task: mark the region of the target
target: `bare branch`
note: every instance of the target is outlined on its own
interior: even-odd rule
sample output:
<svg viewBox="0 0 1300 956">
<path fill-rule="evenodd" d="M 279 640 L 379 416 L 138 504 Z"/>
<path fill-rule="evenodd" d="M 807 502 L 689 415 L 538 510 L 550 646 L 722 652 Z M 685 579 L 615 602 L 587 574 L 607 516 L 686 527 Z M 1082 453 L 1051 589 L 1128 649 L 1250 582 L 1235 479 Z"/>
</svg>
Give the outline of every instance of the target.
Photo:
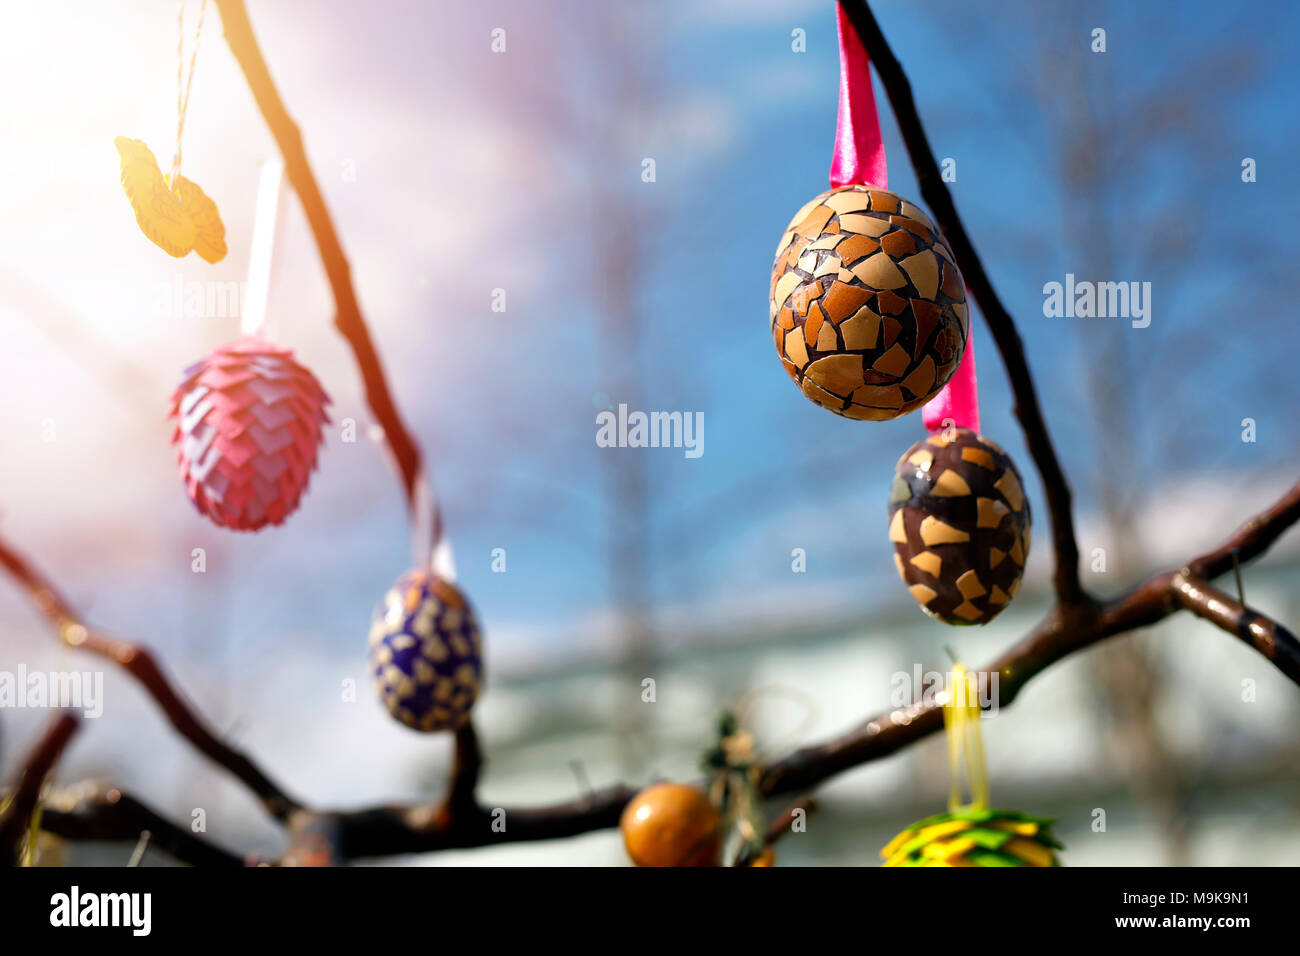
<svg viewBox="0 0 1300 956">
<path fill-rule="evenodd" d="M 89 651 L 118 665 L 139 682 L 164 713 L 174 728 L 198 750 L 238 778 L 256 794 L 273 817 L 283 821 L 291 811 L 300 808 L 300 804 L 273 781 L 247 756 L 223 743 L 175 688 L 147 648 L 98 634 L 81 623 L 79 616 L 46 578 L 19 555 L 0 536 L 0 564 L 22 586 L 38 609 L 42 612 L 65 644 Z"/>
<path fill-rule="evenodd" d="M 173 686 L 150 653 L 144 648 L 89 631 L 54 586 L 0 538 L 0 564 L 26 591 L 66 644 L 92 652 L 119 665 L 144 686 L 174 727 L 194 747 L 240 779 L 259 797 L 270 815 L 288 826 L 292 840 L 282 863 L 320 866 L 362 857 L 555 838 L 615 825 L 623 807 L 636 791 L 620 786 L 549 807 L 509 809 L 478 807 L 474 794 L 483 761 L 476 733 L 469 722 L 458 731 L 451 785 L 446 799 L 432 804 L 340 812 L 311 810 L 289 796 L 244 755 L 221 742 Z M 154 843 L 186 862 L 209 864 L 239 864 L 240 858 L 196 840 L 137 801 L 112 788 L 82 801 L 75 810 L 46 810 L 44 829 L 72 838 L 134 841 L 145 828 L 154 834 Z"/>
<path fill-rule="evenodd" d="M 165 851 L 179 861 L 198 866 L 242 866 L 244 861 L 239 857 L 205 840 L 186 828 L 171 822 L 146 805 L 114 788 L 97 788 L 93 792 L 80 796 L 70 808 L 47 803 L 42 815 L 41 828 L 66 839 L 120 842 L 137 842 L 142 831 L 150 832 L 150 844 Z"/>
<path fill-rule="evenodd" d="M 801 819 L 801 813 L 805 816 L 817 810 L 819 805 L 811 793 L 799 797 L 773 817 L 764 833 L 763 848 L 768 847 L 790 831 L 796 822 Z M 734 865 L 738 867 L 746 867 L 752 865 L 761 855 L 761 850 L 750 849 L 738 857 Z"/>
<path fill-rule="evenodd" d="M 866 0 L 839 0 L 864 45 L 886 91 L 925 200 L 951 246 L 964 279 L 973 294 L 1000 351 L 1015 400 L 1015 413 L 1022 426 L 1028 447 L 1041 475 L 1050 518 L 1055 554 L 1054 585 L 1058 602 L 1066 608 L 1087 608 L 1092 600 L 1083 590 L 1078 577 L 1078 551 L 1073 524 L 1071 492 L 1045 423 L 1021 340 L 1010 315 L 999 298 L 965 228 L 933 154 L 913 98 L 909 80 L 889 46 Z"/>
<path fill-rule="evenodd" d="M 1009 705 L 1030 679 L 1066 656 L 1113 636 L 1153 624 L 1184 607 L 1210 619 L 1255 647 L 1287 676 L 1300 685 L 1300 649 L 1291 633 L 1202 584 L 1194 597 L 1192 580 L 1186 571 L 1169 571 L 1154 576 L 1124 594 L 1099 606 L 1098 613 L 1081 620 L 1066 618 L 1058 607 L 1026 637 L 982 670 L 998 674 L 999 706 Z M 891 754 L 943 727 L 941 707 L 916 704 L 882 714 L 839 737 L 820 745 L 803 748 L 768 767 L 761 785 L 765 793 L 776 794 L 807 789 L 844 770 Z M 1300 498 L 1299 482 L 1274 505 L 1250 520 L 1226 545 L 1193 562 L 1194 566 L 1217 567 L 1220 554 L 1228 555 L 1233 547 L 1257 557 L 1300 517 L 1300 510 L 1293 503 Z M 1222 620 L 1211 617 L 1211 596 L 1222 601 Z"/>
<path fill-rule="evenodd" d="M 1041 624 L 985 668 L 999 676 L 999 704 L 1008 705 L 1035 675 L 1066 656 L 1115 635 L 1148 626 L 1184 608 L 1240 637 L 1300 684 L 1300 646 L 1291 632 L 1211 587 L 1208 582 L 1231 568 L 1234 554 L 1242 563 L 1261 554 L 1300 517 L 1300 482 L 1221 546 L 1191 561 L 1185 568 L 1155 575 L 1113 600 L 1098 603 L 1080 585 L 1069 489 L 1053 447 L 1013 321 L 997 297 L 943 183 L 915 108 L 908 82 L 865 3 L 841 0 L 872 58 L 896 113 L 926 200 L 948 239 L 1001 351 L 1028 446 L 1043 479 L 1055 546 L 1055 604 Z M 567 802 L 538 808 L 508 809 L 480 805 L 474 795 L 484 759 L 474 729 L 468 723 L 458 732 L 451 784 L 445 800 L 426 804 L 324 812 L 306 809 L 291 799 L 243 755 L 222 744 L 174 689 L 145 649 L 88 631 L 55 590 L 0 539 L 0 562 L 27 591 L 65 643 L 95 652 L 123 667 L 144 685 L 175 727 L 195 747 L 245 782 L 291 833 L 284 864 L 328 865 L 362 858 L 558 838 L 614 826 L 636 790 L 619 785 Z M 300 136 L 279 98 L 251 30 L 242 0 L 216 0 L 222 12 L 227 40 L 282 151 L 290 179 L 301 198 L 337 301 L 336 325 L 351 344 L 366 384 L 367 398 L 398 460 L 409 506 L 415 510 L 420 455 L 398 416 L 352 289 L 347 262 L 303 150 Z M 917 704 L 883 714 L 833 740 L 802 748 L 768 766 L 759 784 L 765 797 L 808 790 L 841 771 L 896 752 L 943 726 L 939 708 Z M 107 789 L 69 809 L 46 809 L 45 829 L 73 838 L 134 840 L 147 829 L 157 844 L 187 862 L 235 865 L 241 860 L 177 827 L 119 791 Z M 18 788 L 33 806 L 43 778 L 71 731 L 61 723 L 47 732 Z M 788 830 L 798 808 L 811 806 L 806 794 L 771 821 L 769 842 Z M 0 826 L 7 841 L 20 805 L 16 801 Z"/>
<path fill-rule="evenodd" d="M 1239 563 L 1243 564 L 1267 550 L 1285 529 L 1300 519 L 1300 483 L 1297 483 L 1267 510 L 1251 518 L 1218 548 L 1193 559 L 1188 565 L 1190 575 L 1211 581 L 1232 569 L 1234 552 Z"/>
<path fill-rule="evenodd" d="M 471 721 L 466 721 L 456 733 L 455 742 L 455 753 L 451 777 L 451 784 L 445 805 L 448 811 L 454 814 L 458 809 L 475 807 L 475 794 L 483 763 L 483 758 L 477 735 Z"/>
<path fill-rule="evenodd" d="M 0 817 L 0 863 L 11 866 L 18 864 L 23 839 L 28 831 L 32 815 L 38 803 L 45 782 L 66 746 L 79 727 L 79 720 L 70 713 L 62 713 L 53 719 L 25 761 L 16 786 Z"/>
<path fill-rule="evenodd" d="M 345 814 L 348 856 L 380 855 L 482 845 L 496 841 L 546 839 L 616 825 L 623 807 L 636 791 L 619 786 L 593 796 L 588 801 L 528 811 L 506 810 L 507 831 L 499 834 L 491 829 L 491 814 L 482 809 L 447 820 L 440 805 Z M 1168 571 L 1154 576 L 1117 598 L 1099 606 L 1096 614 L 1067 616 L 1055 607 L 1042 623 L 983 670 L 998 674 L 999 706 L 1010 705 L 1029 680 L 1066 656 L 1114 636 L 1156 623 L 1180 609 L 1175 583 L 1185 572 Z M 802 748 L 767 766 L 759 788 L 767 796 L 810 790 L 838 773 L 894 753 L 943 728 L 941 708 L 916 704 L 881 714 L 845 734 L 824 743 Z M 1261 554 L 1300 518 L 1300 486 L 1298 482 L 1278 502 L 1247 522 L 1225 545 L 1195 560 L 1194 565 L 1213 569 L 1235 548 L 1250 558 Z M 1300 647 L 1288 631 L 1256 615 L 1246 619 L 1246 640 L 1293 680 L 1300 684 Z M 1225 629 L 1239 634 L 1235 624 Z"/>
<path fill-rule="evenodd" d="M 535 808 L 490 808 L 479 805 L 472 795 L 483 763 L 476 735 L 468 725 L 459 732 L 451 788 L 445 800 L 427 804 L 317 813 L 295 805 L 279 818 L 288 823 L 292 836 L 284 864 L 328 865 L 363 858 L 559 838 L 613 826 L 636 789 L 615 786 L 577 800 Z M 1248 642 L 1300 684 L 1300 647 L 1290 632 L 1196 580 L 1185 570 L 1160 573 L 1103 606 L 1086 623 L 1069 622 L 1056 611 L 984 670 L 999 673 L 1000 705 L 1009 705 L 1031 678 L 1062 658 L 1111 636 L 1153 624 L 1185 606 Z M 759 787 L 768 796 L 808 790 L 843 771 L 894 753 L 943 727 L 939 707 L 914 705 L 885 713 L 835 739 L 798 750 L 769 765 Z M 142 829 L 151 829 L 159 846 L 188 862 L 238 862 L 236 857 L 214 848 L 193 845 L 154 813 L 114 790 L 115 797 L 89 801 L 75 812 L 46 811 L 46 828 L 61 835 L 90 839 L 133 839 Z M 1258 556 L 1300 517 L 1300 482 L 1277 503 L 1246 523 L 1224 546 L 1197 559 L 1192 565 L 1214 569 L 1234 547 L 1250 557 Z M 121 651 L 100 649 L 89 636 L 78 644 L 114 658 Z M 14 571 L 14 555 L 0 540 L 0 561 Z M 62 607 L 48 585 L 41 586 L 49 609 Z M 790 807 L 773 821 L 773 826 L 793 818 Z M 131 646 L 109 641 L 115 649 Z"/>
<path fill-rule="evenodd" d="M 1236 636 L 1263 655 L 1294 681 L 1300 684 L 1300 643 L 1289 630 L 1265 616 L 1246 607 L 1225 593 L 1217 590 L 1204 581 L 1183 571 L 1172 576 L 1171 588 L 1175 598 L 1181 606 L 1197 616 Z"/>
<path fill-rule="evenodd" d="M 417 489 L 421 471 L 421 456 L 396 407 L 379 358 L 361 312 L 352 282 L 349 264 L 304 149 L 301 133 L 282 101 L 252 29 L 243 0 L 215 0 L 221 14 L 226 42 L 241 68 L 255 100 L 281 152 L 288 177 L 301 202 L 320 255 L 336 305 L 335 326 L 350 344 L 363 378 L 367 402 L 384 431 L 385 439 L 396 460 L 409 509 L 414 513 L 417 506 Z M 440 518 L 435 517 L 434 541 L 440 537 Z"/>
<path fill-rule="evenodd" d="M 770 823 L 765 835 L 766 843 L 771 844 L 790 831 L 796 822 L 800 819 L 801 812 L 805 815 L 815 812 L 818 807 L 816 799 L 809 793 L 801 796 L 775 816 Z"/>
<path fill-rule="evenodd" d="M 339 814 L 338 846 L 346 859 L 460 849 L 507 843 L 557 839 L 617 826 L 621 813 L 638 790 L 617 785 L 565 803 L 533 808 L 486 807 L 477 805 L 447 813 L 442 803 L 402 807 L 384 807 Z"/>
</svg>

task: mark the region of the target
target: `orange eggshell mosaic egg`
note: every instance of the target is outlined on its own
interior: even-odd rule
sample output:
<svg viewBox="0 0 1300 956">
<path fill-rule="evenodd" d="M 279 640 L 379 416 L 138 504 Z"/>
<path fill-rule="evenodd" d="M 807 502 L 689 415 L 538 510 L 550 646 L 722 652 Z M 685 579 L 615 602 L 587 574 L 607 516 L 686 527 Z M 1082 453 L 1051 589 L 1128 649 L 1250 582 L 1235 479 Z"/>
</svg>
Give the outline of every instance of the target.
<svg viewBox="0 0 1300 956">
<path fill-rule="evenodd" d="M 644 789 L 629 802 L 620 819 L 620 828 L 629 857 L 639 867 L 696 867 L 717 865 L 721 849 L 722 826 L 720 816 L 703 792 L 693 786 L 677 783 L 659 783 Z"/>
<path fill-rule="evenodd" d="M 793 217 L 778 246 L 771 276 L 770 297 L 771 330 L 783 367 L 810 400 L 843 416 L 860 420 L 889 420 L 919 408 L 942 389 L 960 364 L 970 330 L 964 282 L 945 240 L 921 209 L 888 190 L 851 185 L 823 192 Z"/>
<path fill-rule="evenodd" d="M 890 497 L 889 539 L 894 543 L 896 567 L 909 592 L 927 614 L 953 625 L 984 624 L 996 617 L 1017 594 L 1030 546 L 1030 507 L 1018 471 L 1008 455 L 994 442 L 967 429 L 951 429 L 914 444 L 898 462 Z"/>
</svg>

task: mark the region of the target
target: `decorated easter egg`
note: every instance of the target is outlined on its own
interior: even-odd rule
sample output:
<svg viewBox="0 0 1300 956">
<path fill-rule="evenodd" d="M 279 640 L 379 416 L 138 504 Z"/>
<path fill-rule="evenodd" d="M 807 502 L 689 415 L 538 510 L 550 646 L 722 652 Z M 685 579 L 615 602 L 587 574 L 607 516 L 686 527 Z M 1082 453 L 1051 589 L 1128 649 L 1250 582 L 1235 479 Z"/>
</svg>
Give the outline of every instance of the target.
<svg viewBox="0 0 1300 956">
<path fill-rule="evenodd" d="M 917 409 L 942 389 L 960 363 L 970 331 L 964 283 L 947 243 L 921 209 L 888 190 L 848 185 L 822 193 L 794 215 L 777 249 L 770 285 L 770 326 L 782 366 L 810 400 L 843 416 L 861 420 L 889 420 Z"/>
<path fill-rule="evenodd" d="M 717 865 L 721 849 L 722 828 L 720 815 L 702 791 L 690 785 L 667 782 L 652 785 L 636 795 L 625 808 L 619 823 L 628 855 L 638 867 L 688 867 Z"/>
<path fill-rule="evenodd" d="M 953 428 L 934 434 L 912 446 L 898 462 L 890 496 L 889 539 L 894 543 L 896 568 L 915 601 L 929 614 L 949 624 L 984 624 L 996 617 L 1017 593 L 1030 546 L 1030 510 L 1018 470 L 1005 452 L 994 442 L 970 430 Z"/>
<path fill-rule="evenodd" d="M 254 531 L 283 522 L 298 506 L 315 466 L 329 399 L 312 373 L 293 359 L 292 351 L 251 335 L 224 346 L 185 370 L 183 380 L 172 397 L 169 416 L 178 420 L 172 440 L 177 449 L 179 470 L 194 507 L 218 526 L 240 531 Z"/>
<path fill-rule="evenodd" d="M 413 570 L 402 576 L 387 593 L 375 612 L 369 636 L 371 659 L 378 692 L 390 715 L 410 728 L 428 732 L 459 728 L 465 722 L 480 692 L 482 677 L 482 639 L 474 612 L 460 590 L 430 570 Z"/>
<path fill-rule="evenodd" d="M 1050 832 L 1051 820 L 1026 815 L 1015 811 L 969 808 L 930 817 L 914 824 L 903 831 L 881 851 L 885 866 L 992 867 L 1053 867 L 1061 865 L 1055 853 L 1063 847 Z"/>
</svg>

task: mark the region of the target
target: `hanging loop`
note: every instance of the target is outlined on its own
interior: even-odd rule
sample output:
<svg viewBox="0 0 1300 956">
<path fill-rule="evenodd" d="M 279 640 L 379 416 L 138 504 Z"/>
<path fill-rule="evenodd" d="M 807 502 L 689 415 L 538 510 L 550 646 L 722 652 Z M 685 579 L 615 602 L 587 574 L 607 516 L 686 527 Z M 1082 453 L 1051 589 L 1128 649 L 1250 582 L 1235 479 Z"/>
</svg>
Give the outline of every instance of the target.
<svg viewBox="0 0 1300 956">
<path fill-rule="evenodd" d="M 188 71 L 185 70 L 184 47 L 184 0 L 181 0 L 178 10 L 177 25 L 178 36 L 177 53 L 177 132 L 169 185 L 173 193 L 179 195 L 178 181 L 180 176 L 182 153 L 182 138 L 199 46 L 200 37 L 205 19 L 207 0 L 202 0 L 198 20 L 193 39 Z"/>
</svg>

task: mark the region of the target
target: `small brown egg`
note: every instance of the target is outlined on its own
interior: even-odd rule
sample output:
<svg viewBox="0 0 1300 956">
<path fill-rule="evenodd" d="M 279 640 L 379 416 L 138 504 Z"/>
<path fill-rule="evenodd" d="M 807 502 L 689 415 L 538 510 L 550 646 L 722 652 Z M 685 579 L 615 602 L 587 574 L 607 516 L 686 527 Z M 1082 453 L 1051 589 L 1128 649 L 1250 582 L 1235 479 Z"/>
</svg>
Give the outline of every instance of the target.
<svg viewBox="0 0 1300 956">
<path fill-rule="evenodd" d="M 620 821 L 620 827 L 628 855 L 637 866 L 652 867 L 717 866 L 721 845 L 721 817 L 702 791 L 689 785 L 667 782 L 655 784 L 638 793 L 625 808 Z"/>
<path fill-rule="evenodd" d="M 1002 611 L 1017 593 L 1030 547 L 1031 510 L 1018 471 L 1008 455 L 994 442 L 967 429 L 951 429 L 914 444 L 898 461 L 890 497 L 889 540 L 894 543 L 896 568 L 911 594 L 925 612 L 948 624 L 985 624 Z"/>
</svg>

